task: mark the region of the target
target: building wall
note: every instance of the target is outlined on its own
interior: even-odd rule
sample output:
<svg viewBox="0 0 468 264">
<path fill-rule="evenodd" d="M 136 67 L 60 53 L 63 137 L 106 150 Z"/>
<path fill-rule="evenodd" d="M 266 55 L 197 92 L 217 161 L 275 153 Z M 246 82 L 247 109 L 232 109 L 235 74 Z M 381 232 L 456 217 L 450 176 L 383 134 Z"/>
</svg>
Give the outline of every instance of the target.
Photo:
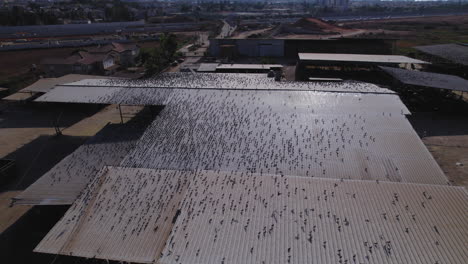
<svg viewBox="0 0 468 264">
<path fill-rule="evenodd" d="M 111 56 L 110 56 L 103 61 L 103 66 L 104 68 L 108 68 L 114 65 L 114 58 Z"/>
<path fill-rule="evenodd" d="M 337 53 L 360 54 L 378 54 L 391 55 L 393 52 L 393 48 L 394 40 L 374 39 L 353 39 L 344 38 L 340 39 L 320 40 L 285 40 L 285 57 L 297 57 L 297 54 L 301 52 L 310 53 Z"/>
<path fill-rule="evenodd" d="M 136 57 L 138 56 L 139 52 L 139 48 L 136 48 L 136 49 L 129 51 L 125 51 L 119 54 L 119 62 L 123 67 L 127 67 L 132 66 L 134 65 L 136 61 Z"/>
<path fill-rule="evenodd" d="M 280 57 L 284 56 L 284 40 L 276 39 L 214 39 L 210 41 L 210 45 L 209 52 L 211 56 L 217 57 L 221 55 L 222 51 L 221 46 L 226 45 L 235 45 L 235 51 L 238 56 L 255 57 L 267 56 L 268 57 Z"/>
<path fill-rule="evenodd" d="M 227 46 L 231 45 L 235 47 L 235 51 L 238 56 L 253 57 L 267 56 L 272 57 L 279 57 L 296 58 L 299 52 L 322 53 L 344 53 L 367 54 L 384 54 L 389 55 L 393 53 L 393 48 L 394 40 L 372 39 L 351 39 L 343 38 L 341 39 L 319 40 L 295 39 L 214 39 L 210 40 L 209 54 L 215 57 L 219 57 L 223 56 L 223 46 Z"/>
</svg>

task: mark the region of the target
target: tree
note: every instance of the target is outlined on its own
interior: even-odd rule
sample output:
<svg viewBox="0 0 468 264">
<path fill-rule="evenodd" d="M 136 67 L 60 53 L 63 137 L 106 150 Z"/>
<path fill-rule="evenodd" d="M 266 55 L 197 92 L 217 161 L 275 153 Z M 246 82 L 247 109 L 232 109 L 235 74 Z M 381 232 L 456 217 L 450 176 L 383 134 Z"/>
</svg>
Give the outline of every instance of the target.
<svg viewBox="0 0 468 264">
<path fill-rule="evenodd" d="M 165 60 L 171 61 L 174 59 L 174 55 L 177 50 L 177 44 L 178 46 L 177 40 L 175 35 L 171 33 L 169 34 L 166 33 L 161 35 L 159 39 L 160 43 L 160 48 L 162 51 L 162 55 Z"/>
<path fill-rule="evenodd" d="M 157 48 L 153 50 L 153 51 L 146 59 L 145 64 L 146 74 L 147 76 L 151 76 L 158 73 L 162 71 L 166 65 L 168 65 L 167 61 L 164 60 L 160 49 Z"/>
<path fill-rule="evenodd" d="M 146 76 L 151 76 L 160 72 L 166 67 L 174 60 L 178 45 L 176 37 L 174 34 L 169 34 L 165 33 L 160 36 L 159 41 L 159 47 L 155 48 L 149 52 L 142 52 L 140 58 L 145 67 L 146 71 Z"/>
<path fill-rule="evenodd" d="M 104 11 L 106 16 L 107 20 L 112 21 L 118 22 L 119 21 L 129 21 L 134 20 L 134 18 L 133 14 L 128 8 L 125 4 L 117 0 L 113 2 L 112 7 L 106 7 Z"/>
</svg>

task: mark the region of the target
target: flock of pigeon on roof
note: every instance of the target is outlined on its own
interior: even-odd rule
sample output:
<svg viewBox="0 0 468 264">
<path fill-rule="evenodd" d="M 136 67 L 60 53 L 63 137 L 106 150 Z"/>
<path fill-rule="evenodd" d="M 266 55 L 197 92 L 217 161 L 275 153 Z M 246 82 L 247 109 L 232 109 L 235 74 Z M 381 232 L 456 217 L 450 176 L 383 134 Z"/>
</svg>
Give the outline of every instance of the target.
<svg viewBox="0 0 468 264">
<path fill-rule="evenodd" d="M 147 128 L 134 147 L 119 164 L 124 168 L 104 167 L 90 182 L 61 221 L 56 225 L 35 249 L 39 252 L 142 263 L 366 263 L 461 263 L 468 258 L 464 245 L 468 243 L 466 212 L 468 198 L 463 189 L 446 186 L 447 180 L 406 119 L 408 111 L 395 94 L 367 92 L 383 89 L 371 84 L 346 83 L 348 93 L 337 89 L 341 84 L 276 83 L 260 75 L 232 75 L 226 74 L 202 75 L 168 74 L 151 81 L 86 80 L 62 87 L 80 89 L 84 87 L 96 89 L 146 89 L 159 96 L 158 87 L 170 88 L 163 101 L 166 106 Z M 86 155 L 107 155 L 100 152 Z"/>
<path fill-rule="evenodd" d="M 272 90 L 296 90 L 315 91 L 338 92 L 381 93 L 395 93 L 392 91 L 373 84 L 354 81 L 340 82 L 304 82 L 284 81 L 278 82 L 271 78 L 266 78 L 264 74 L 219 73 L 221 74 L 201 73 L 194 74 L 177 72 L 178 73 L 168 73 L 162 74 L 156 78 L 142 80 L 120 79 L 95 79 L 83 80 L 67 84 L 67 86 L 86 86 L 140 88 L 183 88 L 206 89 L 223 89 Z"/>
<path fill-rule="evenodd" d="M 374 179 L 438 184 L 445 184 L 447 180 L 422 144 L 402 113 L 407 111 L 396 95 L 356 95 L 301 92 L 283 92 L 176 90 L 167 101 L 167 106 L 147 129 L 132 152 L 122 161 L 121 165 L 132 167 L 192 170 L 200 169 L 246 171 L 300 176 L 355 179 Z M 418 174 L 411 170 L 413 166 L 418 167 Z"/>
<path fill-rule="evenodd" d="M 187 89 L 220 90 L 242 90 L 281 91 L 312 91 L 335 92 L 357 93 L 394 94 L 391 90 L 372 84 L 352 81 L 346 82 L 277 82 L 260 74 L 212 74 L 202 73 L 198 74 L 178 73 L 171 73 L 169 74 L 163 74 L 159 77 L 155 79 L 141 80 L 130 80 L 108 79 L 83 80 L 64 85 L 59 85 L 44 95 L 35 100 L 39 102 L 93 103 L 110 104 L 145 105 L 165 105 L 167 97 L 175 90 Z"/>
</svg>

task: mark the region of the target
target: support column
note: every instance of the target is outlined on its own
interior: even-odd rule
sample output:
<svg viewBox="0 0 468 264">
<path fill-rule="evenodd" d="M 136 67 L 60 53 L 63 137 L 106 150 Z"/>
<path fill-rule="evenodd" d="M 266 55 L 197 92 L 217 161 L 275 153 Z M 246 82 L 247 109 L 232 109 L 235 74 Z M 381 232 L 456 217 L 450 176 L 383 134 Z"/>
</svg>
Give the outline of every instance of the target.
<svg viewBox="0 0 468 264">
<path fill-rule="evenodd" d="M 121 120 L 121 124 L 123 124 L 123 118 L 121 109 L 121 105 L 119 104 L 118 106 Z"/>
</svg>

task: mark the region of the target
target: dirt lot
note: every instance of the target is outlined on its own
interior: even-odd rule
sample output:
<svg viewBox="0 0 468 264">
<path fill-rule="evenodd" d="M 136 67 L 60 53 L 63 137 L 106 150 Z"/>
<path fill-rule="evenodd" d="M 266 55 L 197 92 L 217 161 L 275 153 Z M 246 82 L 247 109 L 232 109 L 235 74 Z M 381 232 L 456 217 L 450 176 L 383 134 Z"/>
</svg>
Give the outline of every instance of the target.
<svg viewBox="0 0 468 264">
<path fill-rule="evenodd" d="M 94 135 L 108 123 L 121 123 L 118 107 L 114 105 L 103 107 L 76 104 L 67 106 L 49 106 L 27 105 L 9 106 L 0 116 L 0 158 L 6 158 L 15 160 L 16 168 L 16 178 L 7 185 L 0 188 L 0 234 L 18 219 L 32 208 L 31 206 L 19 206 L 9 207 L 9 200 L 40 177 L 57 163 L 85 142 L 89 137 Z M 138 106 L 121 106 L 125 122 L 129 120 L 143 108 Z M 55 136 L 54 124 L 61 112 L 59 124 L 62 131 L 62 136 Z"/>
<path fill-rule="evenodd" d="M 450 181 L 455 185 L 468 187 L 468 117 L 462 113 L 461 115 L 450 115 L 438 113 L 414 113 L 409 118 L 411 123 L 422 139 L 422 140 Z"/>
<path fill-rule="evenodd" d="M 397 52 L 404 54 L 416 51 L 410 48 L 419 45 L 438 44 L 460 42 L 468 42 L 468 15 L 461 15 L 457 16 L 438 16 L 428 17 L 408 18 L 392 19 L 346 22 L 341 24 L 346 27 L 373 30 L 373 32 L 369 32 L 365 37 L 377 38 L 381 37 L 386 38 L 398 38 L 397 45 Z"/>
<path fill-rule="evenodd" d="M 1 193 L 0 194 L 0 212 L 2 212 L 0 215 L 0 234 L 19 219 L 23 215 L 32 207 L 28 206 L 18 206 L 10 207 L 11 199 L 20 193 L 20 191 L 6 191 Z"/>
<path fill-rule="evenodd" d="M 2 79 L 29 72 L 31 65 L 34 64 L 39 65 L 40 61 L 45 58 L 50 57 L 63 57 L 67 56 L 75 50 L 75 48 L 59 48 L 55 49 L 41 49 L 31 50 L 9 51 L 4 51 L 0 52 L 0 61 L 2 62 L 0 68 L 0 80 Z"/>
<path fill-rule="evenodd" d="M 121 123 L 118 106 L 114 105 L 103 107 L 75 104 L 77 105 L 22 105 L 10 106 L 0 114 L 0 158 L 7 158 L 14 159 L 16 163 L 16 178 L 0 188 L 0 258 L 6 263 L 68 263 L 106 263 L 96 261 L 84 262 L 78 258 L 62 257 L 46 254 L 33 253 L 34 248 L 66 211 L 69 206 L 32 206 L 18 205 L 10 207 L 11 199 L 40 177 L 58 162 L 77 148 L 90 137 L 94 135 L 108 123 Z M 138 106 L 122 106 L 123 118 L 124 123 L 128 121 L 143 109 Z M 63 134 L 55 137 L 54 121 L 60 113 L 62 113 L 59 124 Z"/>
</svg>

